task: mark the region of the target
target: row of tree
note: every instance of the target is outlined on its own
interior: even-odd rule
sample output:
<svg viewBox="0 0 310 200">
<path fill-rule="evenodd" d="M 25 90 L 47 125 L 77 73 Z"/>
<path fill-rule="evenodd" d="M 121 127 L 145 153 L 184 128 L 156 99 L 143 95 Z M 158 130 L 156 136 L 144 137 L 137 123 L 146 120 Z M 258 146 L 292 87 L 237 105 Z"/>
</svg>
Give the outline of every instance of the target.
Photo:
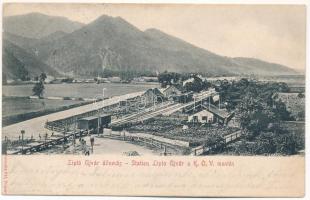
<svg viewBox="0 0 310 200">
<path fill-rule="evenodd" d="M 286 106 L 281 100 L 275 100 L 278 92 L 288 92 L 289 88 L 286 83 L 275 83 L 250 81 L 246 79 L 242 79 L 239 81 L 230 82 L 226 81 L 222 81 L 218 87 L 217 85 L 217 91 L 220 93 L 222 101 L 226 103 L 226 107 L 230 110 L 234 110 L 240 121 L 240 125 L 245 134 L 245 138 L 243 142 L 236 145 L 234 151 L 239 152 L 257 154 L 294 154 L 303 147 L 303 140 L 292 133 L 289 132 L 281 127 L 281 123 L 284 121 L 290 121 L 295 120 L 289 111 L 287 111 Z"/>
<path fill-rule="evenodd" d="M 40 97 L 38 98 L 42 98 L 44 91 L 45 87 L 44 86 L 44 82 L 47 77 L 48 76 L 44 73 L 40 73 L 42 74 L 38 77 L 38 82 L 36 83 L 35 84 L 32 90 L 34 95 Z"/>
<path fill-rule="evenodd" d="M 197 74 L 181 74 L 173 72 L 169 72 L 165 71 L 165 72 L 159 74 L 158 76 L 158 80 L 161 85 L 162 88 L 164 88 L 170 85 L 179 85 L 185 88 L 183 89 L 188 92 L 191 91 L 195 92 L 199 92 L 203 90 L 207 89 L 211 86 L 210 82 L 209 84 L 205 78 L 204 80 Z M 183 82 L 186 81 L 186 82 L 184 85 Z"/>
</svg>

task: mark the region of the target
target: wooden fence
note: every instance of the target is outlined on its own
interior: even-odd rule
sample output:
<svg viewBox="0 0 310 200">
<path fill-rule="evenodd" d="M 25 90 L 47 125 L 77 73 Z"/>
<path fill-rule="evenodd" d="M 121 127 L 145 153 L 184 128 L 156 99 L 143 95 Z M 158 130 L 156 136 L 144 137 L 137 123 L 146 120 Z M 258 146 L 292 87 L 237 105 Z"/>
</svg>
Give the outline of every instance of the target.
<svg viewBox="0 0 310 200">
<path fill-rule="evenodd" d="M 214 144 L 216 145 L 208 146 L 202 145 L 191 149 L 191 155 L 197 156 L 198 155 L 202 155 L 202 154 L 210 152 L 213 149 L 215 149 L 219 147 L 219 145 L 218 144 Z M 238 139 L 242 136 L 242 131 L 240 130 L 226 136 L 224 136 L 224 144 L 225 146 L 230 143 Z"/>
<path fill-rule="evenodd" d="M 167 144 L 181 147 L 185 148 L 189 148 L 190 147 L 190 143 L 185 141 L 170 139 L 159 136 L 149 134 L 145 133 L 130 133 L 126 131 L 120 132 L 115 132 L 111 131 L 110 135 L 113 136 L 119 136 L 127 138 L 135 137 L 136 138 L 142 138 L 146 140 L 150 140 L 160 142 L 158 143 L 163 143 Z"/>
<path fill-rule="evenodd" d="M 185 147 L 181 146 L 177 146 L 173 144 L 169 143 L 167 143 L 151 138 L 143 137 L 135 135 L 120 135 L 113 134 L 109 135 L 105 135 L 103 136 L 107 138 L 133 142 L 140 142 L 157 148 L 158 149 L 162 149 L 165 151 L 161 154 L 166 155 L 171 154 L 167 152 L 167 150 L 168 148 L 178 150 L 179 150 Z"/>
<path fill-rule="evenodd" d="M 89 131 L 78 131 L 74 132 L 66 132 L 68 133 L 64 136 L 46 142 L 31 146 L 31 142 L 27 148 L 27 146 L 22 149 L 13 152 L 10 154 L 30 154 L 34 152 L 38 152 L 52 147 L 56 145 L 63 144 L 65 144 L 71 138 L 76 138 L 83 137 L 87 135 Z M 91 132 L 89 132 L 89 133 L 93 133 Z"/>
</svg>

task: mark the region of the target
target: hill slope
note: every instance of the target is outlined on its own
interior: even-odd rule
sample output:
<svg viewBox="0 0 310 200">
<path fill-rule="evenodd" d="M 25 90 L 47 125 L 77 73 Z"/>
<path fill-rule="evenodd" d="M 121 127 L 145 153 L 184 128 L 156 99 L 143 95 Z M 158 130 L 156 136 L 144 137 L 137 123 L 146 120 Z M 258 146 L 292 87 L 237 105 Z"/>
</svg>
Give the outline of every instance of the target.
<svg viewBox="0 0 310 200">
<path fill-rule="evenodd" d="M 50 16 L 39 13 L 30 13 L 30 14 L 14 16 L 6 17 L 3 18 L 3 26 L 5 31 L 10 33 L 24 37 L 30 38 L 39 39 L 46 36 L 51 34 L 57 31 L 62 31 L 66 33 L 70 33 L 82 27 L 83 25 L 82 23 L 74 22 L 67 19 L 68 18 L 60 17 Z"/>
<path fill-rule="evenodd" d="M 8 41 L 4 40 L 3 41 L 3 74 L 7 76 L 5 77 L 8 79 L 22 79 L 28 78 L 26 77 L 32 78 L 39 75 L 43 72 L 48 73 L 46 74 L 51 75 L 56 76 L 60 74 L 55 70 L 41 61 L 37 59 L 34 55 L 30 54 L 23 49 Z"/>
<path fill-rule="evenodd" d="M 198 72 L 216 75 L 239 75 L 244 74 L 271 75 L 296 74 L 295 71 L 285 66 L 266 62 L 257 59 L 247 58 L 232 58 L 221 56 L 201 48 L 195 46 L 182 40 L 164 33 L 155 29 L 149 29 L 145 31 L 140 30 L 123 19 L 119 17 L 111 17 L 103 15 L 94 21 L 70 33 L 58 30 L 51 33 L 32 43 L 31 47 L 26 50 L 37 57 L 36 58 L 60 72 L 76 75 L 87 76 L 91 76 L 96 75 L 106 69 L 114 71 L 153 72 L 161 72 L 165 70 L 179 72 Z"/>
</svg>

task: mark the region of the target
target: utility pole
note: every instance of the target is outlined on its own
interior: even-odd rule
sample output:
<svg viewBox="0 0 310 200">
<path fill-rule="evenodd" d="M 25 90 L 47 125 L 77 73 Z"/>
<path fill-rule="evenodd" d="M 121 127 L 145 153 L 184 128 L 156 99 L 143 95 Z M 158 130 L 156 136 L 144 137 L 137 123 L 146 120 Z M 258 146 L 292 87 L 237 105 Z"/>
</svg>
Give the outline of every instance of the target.
<svg viewBox="0 0 310 200">
<path fill-rule="evenodd" d="M 153 91 L 152 97 L 153 95 L 153 109 L 155 112 L 155 95 Z M 152 90 L 154 91 L 154 89 Z"/>
<path fill-rule="evenodd" d="M 25 132 L 24 130 L 21 130 L 21 133 L 22 137 L 21 135 L 22 141 L 22 154 L 24 154 L 23 148 L 24 144 L 24 139 L 23 141 Z"/>
<path fill-rule="evenodd" d="M 47 143 L 47 138 L 48 134 L 46 132 L 45 137 L 45 145 L 46 149 L 47 147 L 46 141 Z"/>
<path fill-rule="evenodd" d="M 98 128 L 97 126 L 98 133 L 97 131 L 99 137 L 100 132 L 100 106 L 98 109 Z M 104 95 L 105 97 L 104 92 L 106 88 L 103 88 L 102 93 L 103 100 L 102 101 L 102 110 L 104 110 Z"/>
<path fill-rule="evenodd" d="M 208 106 L 210 111 L 210 95 L 209 97 L 209 105 Z"/>
<path fill-rule="evenodd" d="M 65 151 L 65 140 L 66 130 L 64 130 L 63 133 L 63 148 Z"/>
</svg>

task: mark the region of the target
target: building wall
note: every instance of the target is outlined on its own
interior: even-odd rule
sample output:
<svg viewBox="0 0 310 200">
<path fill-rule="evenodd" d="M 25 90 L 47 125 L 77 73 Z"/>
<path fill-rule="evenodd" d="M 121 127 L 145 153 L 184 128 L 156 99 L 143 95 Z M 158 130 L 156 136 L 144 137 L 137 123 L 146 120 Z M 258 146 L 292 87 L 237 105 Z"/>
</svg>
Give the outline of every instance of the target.
<svg viewBox="0 0 310 200">
<path fill-rule="evenodd" d="M 188 116 L 188 122 L 192 122 L 196 119 L 197 119 L 199 123 L 205 123 L 209 122 L 213 123 L 214 119 L 214 114 L 206 110 L 204 110 L 202 111 L 197 113 L 193 115 Z"/>
<path fill-rule="evenodd" d="M 168 97 L 169 99 L 170 96 L 179 95 L 181 94 L 181 91 L 176 88 L 177 87 L 171 86 L 165 90 L 164 90 L 163 94 L 164 92 L 165 97 Z"/>
<path fill-rule="evenodd" d="M 98 118 L 91 120 L 79 120 L 78 123 L 78 128 L 81 129 L 85 129 L 89 130 L 92 129 L 96 129 L 98 126 Z"/>
<path fill-rule="evenodd" d="M 85 130 L 89 128 L 88 125 L 88 121 L 83 120 L 79 120 L 81 121 L 78 121 L 78 129 L 84 129 Z"/>
</svg>

